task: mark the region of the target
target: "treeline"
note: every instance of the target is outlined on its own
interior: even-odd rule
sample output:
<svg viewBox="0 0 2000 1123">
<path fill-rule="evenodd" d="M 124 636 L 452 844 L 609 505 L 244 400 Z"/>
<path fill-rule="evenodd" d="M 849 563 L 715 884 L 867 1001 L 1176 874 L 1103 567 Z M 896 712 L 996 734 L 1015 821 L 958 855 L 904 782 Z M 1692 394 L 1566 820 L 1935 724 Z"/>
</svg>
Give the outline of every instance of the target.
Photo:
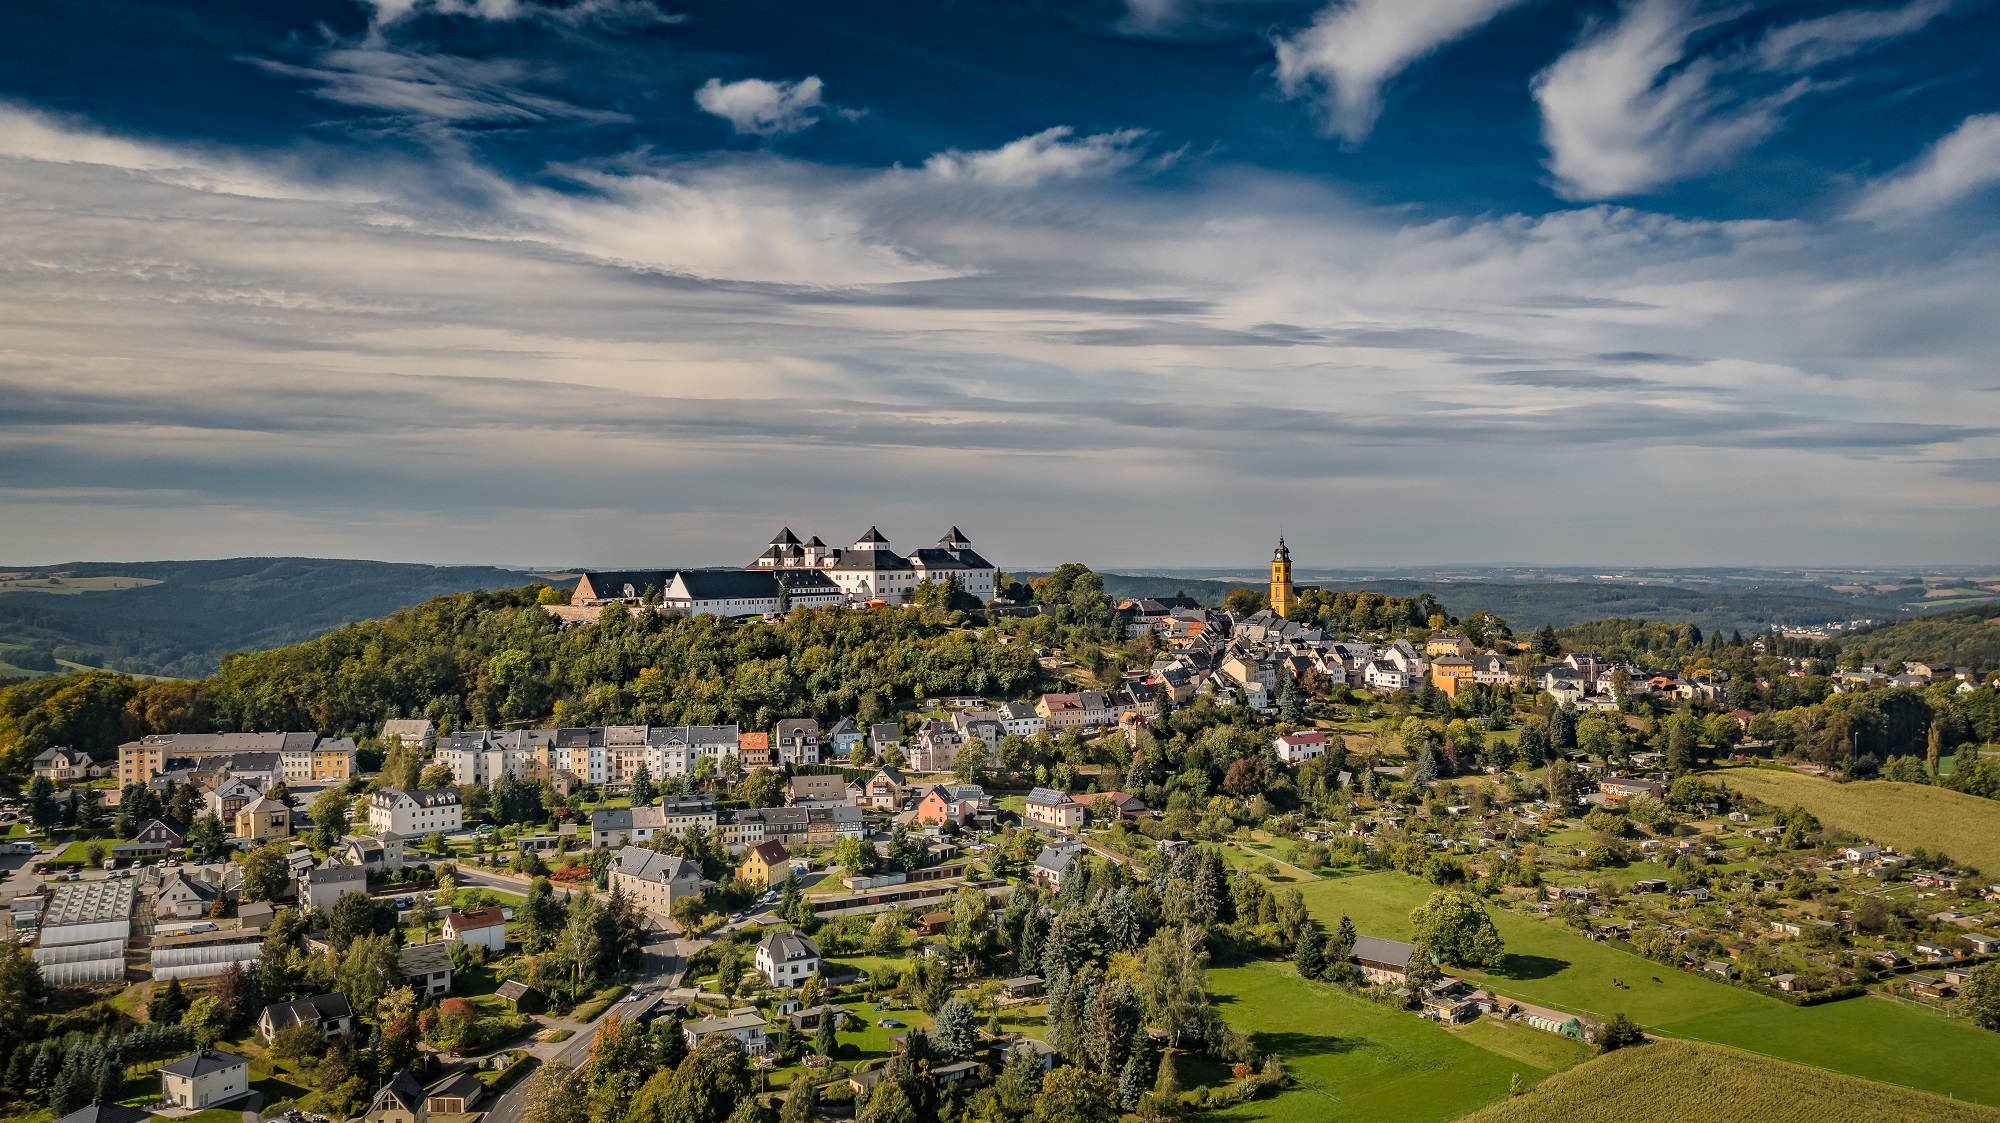
<svg viewBox="0 0 2000 1123">
<path fill-rule="evenodd" d="M 776 624 L 738 624 L 714 616 L 629 616 L 613 605 L 594 626 L 564 628 L 535 602 L 542 585 L 498 592 L 469 592 L 440 597 L 380 620 L 353 624 L 294 647 L 227 657 L 219 674 L 200 681 L 148 682 L 106 672 L 37 680 L 0 690 L 0 777 L 20 784 L 34 755 L 51 746 L 70 746 L 106 758 L 122 742 L 147 733 L 243 730 L 308 730 L 366 735 L 393 717 L 429 717 L 447 728 L 551 721 L 563 724 L 710 724 L 736 722 L 761 730 L 788 716 L 885 718 L 913 699 L 942 694 L 1023 695 L 1046 686 L 1045 677 L 1025 644 L 1002 645 L 954 625 L 954 613 L 929 609 L 798 610 Z"/>
<path fill-rule="evenodd" d="M 2000 604 L 1986 604 L 1880 625 L 1853 633 L 1840 642 L 1843 649 L 1865 659 L 1892 662 L 1921 661 L 1971 666 L 1982 670 L 2000 667 Z"/>
</svg>

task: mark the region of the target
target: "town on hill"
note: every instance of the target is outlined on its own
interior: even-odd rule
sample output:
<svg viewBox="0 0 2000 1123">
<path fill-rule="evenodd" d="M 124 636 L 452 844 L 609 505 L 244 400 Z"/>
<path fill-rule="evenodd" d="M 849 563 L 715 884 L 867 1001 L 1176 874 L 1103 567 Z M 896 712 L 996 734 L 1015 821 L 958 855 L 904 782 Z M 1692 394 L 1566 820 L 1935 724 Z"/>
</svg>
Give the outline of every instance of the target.
<svg viewBox="0 0 2000 1123">
<path fill-rule="evenodd" d="M 934 545 L 899 554 L 875 527 L 842 548 L 784 530 L 742 568 L 585 571 L 564 582 L 442 596 L 287 647 L 230 657 L 207 679 L 153 681 L 90 668 L 0 689 L 0 810 L 11 940 L 0 942 L 4 1117 L 70 1123 L 176 1118 L 401 1123 L 630 1123 L 741 1120 L 1455 1119 L 1568 1113 L 1596 1074 L 1698 1067 L 1716 1090 L 1836 1081 L 1860 1117 L 2000 1117 L 2000 667 L 1984 656 L 1982 609 L 1910 632 L 1817 637 L 1618 618 L 1529 630 L 1476 606 L 1295 582 L 1291 548 L 1278 540 L 1266 582 L 1214 598 L 1107 596 L 1103 576 L 1073 564 L 1026 582 L 993 566 L 955 526 Z M 1640 1119 L 1699 1092 L 1658 1075 L 1624 1089 Z M 1744 1094 L 1745 1119 L 1782 1118 L 1783 1097 Z"/>
</svg>

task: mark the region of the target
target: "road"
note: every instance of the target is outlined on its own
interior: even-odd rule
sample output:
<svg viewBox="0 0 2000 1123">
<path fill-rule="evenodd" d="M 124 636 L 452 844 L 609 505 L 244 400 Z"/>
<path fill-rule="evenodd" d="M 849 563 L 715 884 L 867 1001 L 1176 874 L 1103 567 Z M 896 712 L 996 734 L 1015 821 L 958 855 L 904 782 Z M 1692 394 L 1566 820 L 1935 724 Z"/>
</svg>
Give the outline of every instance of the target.
<svg viewBox="0 0 2000 1123">
<path fill-rule="evenodd" d="M 566 1041 L 558 1043 L 537 1043 L 529 1049 L 544 1065 L 558 1061 L 577 1069 L 588 1061 L 596 1030 L 605 1018 L 619 1015 L 633 1004 L 635 997 L 642 999 L 677 984 L 689 954 L 704 943 L 678 940 L 663 936 L 646 947 L 646 961 L 641 978 L 633 983 L 627 997 L 589 1023 L 575 1023 L 553 1017 L 546 1019 L 552 1026 L 575 1029 L 575 1035 Z M 532 1073 L 516 1083 L 486 1110 L 485 1123 L 521 1123 L 533 1078 Z"/>
</svg>

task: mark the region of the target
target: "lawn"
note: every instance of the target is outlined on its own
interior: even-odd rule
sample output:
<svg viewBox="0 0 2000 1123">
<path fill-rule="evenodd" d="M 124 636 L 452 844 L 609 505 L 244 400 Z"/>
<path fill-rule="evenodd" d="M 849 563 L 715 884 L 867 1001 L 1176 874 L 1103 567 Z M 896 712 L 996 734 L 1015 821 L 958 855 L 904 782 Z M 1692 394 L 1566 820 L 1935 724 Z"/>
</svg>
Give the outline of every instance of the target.
<svg viewBox="0 0 2000 1123">
<path fill-rule="evenodd" d="M 1381 1006 L 1336 987 L 1302 981 L 1287 965 L 1256 961 L 1209 971 L 1209 987 L 1220 1012 L 1233 1026 L 1251 1035 L 1260 1050 L 1281 1055 L 1295 1085 L 1281 1093 L 1214 1114 L 1227 1120 L 1321 1120 L 1366 1123 L 1422 1123 L 1454 1119 L 1506 1094 L 1515 1073 L 1529 1084 L 1579 1058 L 1558 1046 L 1545 1054 L 1515 1039 L 1514 1030 L 1526 1027 L 1493 1026 L 1492 1031 L 1456 1032 L 1410 1013 Z"/>
<path fill-rule="evenodd" d="M 1776 807 L 1801 806 L 1826 824 L 1905 851 L 1919 847 L 1939 851 L 1986 871 L 2000 871 L 2000 802 L 1927 785 L 1877 781 L 1840 783 L 1776 769 L 1732 768 L 1710 774 L 1730 787 Z"/>
<path fill-rule="evenodd" d="M 1588 941 L 1556 923 L 1496 910 L 1493 914 L 1509 950 L 1508 962 L 1497 972 L 1468 972 L 1466 977 L 1505 996 L 1602 1018 L 1623 1011 L 1651 1032 L 1714 1042 L 1863 1077 L 2000 1106 L 2000 1067 L 1991 1063 L 2000 1050 L 2000 1037 L 1928 1011 L 1875 998 L 1861 998 L 1803 1009 L 1689 973 L 1667 969 L 1606 944 Z M 1429 885 L 1396 872 L 1312 883 L 1302 888 L 1313 914 L 1329 926 L 1347 913 L 1362 933 L 1407 940 L 1413 932 L 1407 915 L 1433 891 Z"/>
<path fill-rule="evenodd" d="M 2000 1123 L 2000 1111 L 1931 1094 L 1881 1085 L 1713 1046 L 1671 1040 L 1611 1053 L 1550 1079 L 1522 1097 L 1495 1104 L 1469 1117 L 1464 1123 L 1540 1123 L 1549 1119 L 1572 1123 L 1777 1123 L 1836 1119 L 1848 1123 L 1901 1123 L 1910 1119 L 1938 1123 Z"/>
</svg>

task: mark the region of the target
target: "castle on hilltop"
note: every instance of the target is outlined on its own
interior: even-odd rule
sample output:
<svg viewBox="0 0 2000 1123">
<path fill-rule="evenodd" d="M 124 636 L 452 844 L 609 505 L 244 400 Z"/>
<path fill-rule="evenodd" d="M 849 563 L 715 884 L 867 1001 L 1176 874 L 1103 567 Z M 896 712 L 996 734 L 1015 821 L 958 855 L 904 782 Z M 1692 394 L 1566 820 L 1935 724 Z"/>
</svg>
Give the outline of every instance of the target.
<svg viewBox="0 0 2000 1123">
<path fill-rule="evenodd" d="M 994 596 L 996 568 L 977 553 L 956 525 L 932 547 L 920 548 L 906 557 L 897 554 L 877 528 L 873 526 L 847 549 L 830 548 L 817 536 L 802 544 L 788 527 L 783 528 L 764 551 L 745 568 L 750 571 L 807 569 L 824 573 L 854 602 L 881 600 L 891 604 L 907 603 L 919 583 L 943 581 L 955 576 L 964 590 L 985 602 Z"/>
<path fill-rule="evenodd" d="M 817 536 L 803 543 L 787 527 L 774 537 L 765 551 L 741 569 L 699 569 L 644 571 L 589 571 L 582 573 L 569 605 L 551 609 L 568 620 L 572 614 L 558 609 L 597 607 L 612 603 L 654 603 L 666 611 L 746 617 L 796 607 L 899 605 L 910 603 L 919 584 L 956 578 L 962 589 L 983 602 L 993 599 L 996 586 L 996 568 L 973 549 L 971 543 L 955 525 L 934 547 L 919 548 L 906 557 L 895 552 L 878 528 L 872 527 L 848 548 L 829 547 Z"/>
</svg>

